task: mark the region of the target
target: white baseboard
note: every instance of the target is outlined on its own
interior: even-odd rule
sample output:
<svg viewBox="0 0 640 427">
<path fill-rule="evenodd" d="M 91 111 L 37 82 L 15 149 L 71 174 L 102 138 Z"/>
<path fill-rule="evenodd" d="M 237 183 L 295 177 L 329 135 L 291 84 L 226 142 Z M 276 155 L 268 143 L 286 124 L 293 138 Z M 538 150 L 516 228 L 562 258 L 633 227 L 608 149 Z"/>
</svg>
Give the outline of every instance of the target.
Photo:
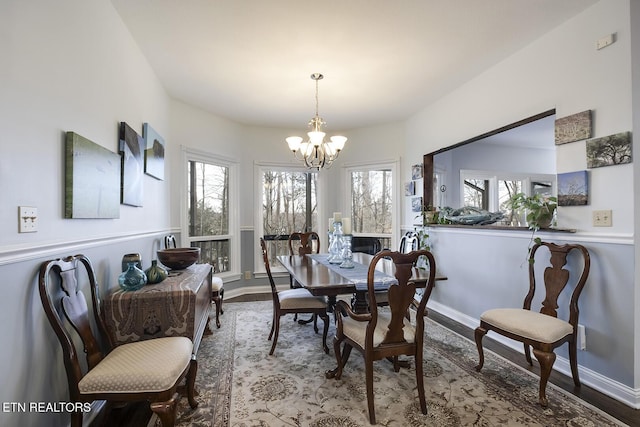
<svg viewBox="0 0 640 427">
<path fill-rule="evenodd" d="M 622 403 L 635 409 L 640 409 L 640 389 L 635 389 L 613 380 L 583 366 L 578 366 L 581 383 L 582 383 Z M 480 321 L 477 319 L 452 309 L 435 301 L 430 301 L 427 305 L 427 307 L 473 330 L 479 325 Z M 524 359 L 524 352 L 522 344 L 518 342 L 496 334 L 492 334 L 491 339 L 522 354 Z M 558 355 L 553 369 L 571 378 L 571 372 L 569 360 Z"/>
</svg>

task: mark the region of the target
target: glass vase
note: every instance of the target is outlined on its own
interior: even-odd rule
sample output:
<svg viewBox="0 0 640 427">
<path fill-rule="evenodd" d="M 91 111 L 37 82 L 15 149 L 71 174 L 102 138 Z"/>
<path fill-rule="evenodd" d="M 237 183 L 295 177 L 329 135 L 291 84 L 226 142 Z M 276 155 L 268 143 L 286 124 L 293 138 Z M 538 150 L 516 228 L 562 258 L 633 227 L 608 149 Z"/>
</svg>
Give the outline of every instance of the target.
<svg viewBox="0 0 640 427">
<path fill-rule="evenodd" d="M 154 284 L 159 283 L 166 279 L 168 275 L 168 273 L 166 269 L 162 267 L 157 264 L 157 260 L 152 260 L 152 265 L 145 272 L 147 279 L 147 284 Z"/>
<path fill-rule="evenodd" d="M 136 262 L 129 262 L 128 265 L 127 270 L 119 275 L 118 282 L 121 288 L 126 291 L 134 291 L 139 289 L 143 287 L 147 282 L 147 278 L 145 272 L 140 269 L 136 266 Z"/>
</svg>

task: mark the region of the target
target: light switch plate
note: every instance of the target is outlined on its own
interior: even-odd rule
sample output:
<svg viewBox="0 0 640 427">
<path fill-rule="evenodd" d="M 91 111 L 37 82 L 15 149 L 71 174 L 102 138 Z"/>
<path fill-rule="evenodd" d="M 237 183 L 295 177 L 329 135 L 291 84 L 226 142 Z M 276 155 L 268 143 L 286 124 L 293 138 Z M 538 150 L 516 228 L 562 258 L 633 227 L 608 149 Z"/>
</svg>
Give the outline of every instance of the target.
<svg viewBox="0 0 640 427">
<path fill-rule="evenodd" d="M 612 227 L 612 210 L 593 210 L 593 227 Z"/>
<path fill-rule="evenodd" d="M 19 233 L 37 232 L 38 228 L 38 211 L 36 207 L 23 206 L 19 206 L 19 219 Z"/>
</svg>

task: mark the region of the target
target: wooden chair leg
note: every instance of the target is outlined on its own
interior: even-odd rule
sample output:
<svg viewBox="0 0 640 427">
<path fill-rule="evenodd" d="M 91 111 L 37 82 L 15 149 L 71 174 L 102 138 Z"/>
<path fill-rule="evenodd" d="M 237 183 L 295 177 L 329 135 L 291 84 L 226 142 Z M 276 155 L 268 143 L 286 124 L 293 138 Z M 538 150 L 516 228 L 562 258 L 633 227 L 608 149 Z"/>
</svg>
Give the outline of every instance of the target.
<svg viewBox="0 0 640 427">
<path fill-rule="evenodd" d="M 555 353 L 551 352 L 545 352 L 534 348 L 533 352 L 537 360 L 539 361 L 541 374 L 539 390 L 539 402 L 542 407 L 548 407 L 548 402 L 546 396 L 546 386 L 551 373 L 552 367 L 555 361 L 556 357 Z"/>
<path fill-rule="evenodd" d="M 275 308 L 274 308 L 272 320 L 271 329 L 268 338 L 268 340 L 271 340 L 273 336 L 277 319 L 277 314 Z"/>
<path fill-rule="evenodd" d="M 415 356 L 416 374 L 416 380 L 421 411 L 425 416 L 427 413 L 427 409 L 425 392 L 424 387 L 423 364 L 423 356 L 422 352 L 419 348 Z"/>
<path fill-rule="evenodd" d="M 325 313 L 321 315 L 320 315 L 324 323 L 323 332 L 322 343 L 324 350 L 326 354 L 329 354 L 329 349 L 326 343 L 326 339 L 328 334 L 329 324 L 329 319 L 328 315 Z"/>
<path fill-rule="evenodd" d="M 568 343 L 569 347 L 569 356 L 572 375 L 574 381 L 574 385 L 577 387 L 581 386 L 579 375 L 577 359 L 577 346 L 576 337 L 574 336 L 572 340 Z"/>
<path fill-rule="evenodd" d="M 192 355 L 190 366 L 186 379 L 188 401 L 192 409 L 194 409 L 199 405 L 195 398 L 196 393 L 195 390 L 195 383 L 197 371 L 198 366 L 196 356 Z"/>
<path fill-rule="evenodd" d="M 479 327 L 475 329 L 474 337 L 475 335 L 475 340 L 479 356 L 479 362 L 475 369 L 479 372 L 482 368 L 484 363 L 484 355 L 482 343 L 483 337 L 486 335 L 487 331 L 486 329 Z"/>
<path fill-rule="evenodd" d="M 375 409 L 374 405 L 373 382 L 373 361 L 368 359 L 365 362 L 366 384 L 366 389 L 368 409 L 370 421 L 371 424 L 376 424 Z"/>
<path fill-rule="evenodd" d="M 219 318 L 220 317 L 221 309 L 221 303 L 220 296 L 215 296 L 212 298 L 215 304 L 216 308 L 216 324 L 217 328 L 220 328 L 221 326 Z"/>
<path fill-rule="evenodd" d="M 80 411 L 76 411 L 71 413 L 71 427 L 82 427 L 83 419 L 83 412 Z"/>
<path fill-rule="evenodd" d="M 161 421 L 163 427 L 172 427 L 175 425 L 177 404 L 179 397 L 179 393 L 175 393 L 170 400 L 163 402 L 153 402 L 149 405 L 152 411 L 157 414 Z"/>
<path fill-rule="evenodd" d="M 275 329 L 273 337 L 273 342 L 270 350 L 269 355 L 273 355 L 277 343 L 279 332 L 279 325 L 280 317 L 279 315 L 275 316 L 274 314 L 274 323 Z"/>
</svg>

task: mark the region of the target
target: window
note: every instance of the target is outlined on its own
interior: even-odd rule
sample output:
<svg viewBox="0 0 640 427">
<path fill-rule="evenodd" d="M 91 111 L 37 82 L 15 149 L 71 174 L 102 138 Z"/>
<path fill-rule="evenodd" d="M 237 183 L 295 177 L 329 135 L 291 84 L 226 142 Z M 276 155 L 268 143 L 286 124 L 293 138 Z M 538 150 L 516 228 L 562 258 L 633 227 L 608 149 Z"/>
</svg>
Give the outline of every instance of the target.
<svg viewBox="0 0 640 427">
<path fill-rule="evenodd" d="M 506 172 L 460 170 L 460 180 L 462 187 L 462 193 L 461 206 L 471 206 L 493 212 L 501 211 L 504 215 L 501 224 L 506 225 L 521 225 L 525 224 L 524 218 L 519 217 L 511 210 L 510 201 L 513 195 L 520 192 L 530 195 L 536 193 L 547 195 L 555 195 L 555 175 L 529 174 Z"/>
<path fill-rule="evenodd" d="M 209 263 L 214 267 L 214 273 L 222 273 L 223 276 L 232 273 L 239 274 L 239 246 L 237 226 L 237 193 L 235 183 L 237 179 L 237 165 L 229 160 L 185 149 L 184 154 L 185 158 L 187 187 L 185 204 L 186 208 L 185 217 L 183 221 L 183 243 L 185 238 L 189 246 L 201 248 L 200 262 Z"/>
<path fill-rule="evenodd" d="M 258 168 L 260 201 L 260 219 L 256 222 L 260 225 L 256 234 L 265 238 L 269 255 L 272 261 L 271 266 L 273 270 L 278 270 L 278 264 L 275 260 L 276 255 L 289 255 L 288 242 L 289 234 L 293 232 L 319 231 L 317 200 L 318 173 L 303 169 L 299 170 L 275 166 L 263 166 Z M 264 270 L 257 264 L 263 259 L 259 257 L 255 267 L 258 272 Z"/>
<path fill-rule="evenodd" d="M 394 234 L 394 219 L 398 218 L 397 205 L 393 203 L 397 198 L 397 186 L 393 178 L 397 166 L 395 162 L 390 164 L 367 165 L 356 167 L 347 167 L 347 173 L 349 184 L 348 205 L 350 209 L 352 221 L 352 229 L 354 236 L 373 237 L 380 239 L 382 248 L 391 248 Z"/>
</svg>

